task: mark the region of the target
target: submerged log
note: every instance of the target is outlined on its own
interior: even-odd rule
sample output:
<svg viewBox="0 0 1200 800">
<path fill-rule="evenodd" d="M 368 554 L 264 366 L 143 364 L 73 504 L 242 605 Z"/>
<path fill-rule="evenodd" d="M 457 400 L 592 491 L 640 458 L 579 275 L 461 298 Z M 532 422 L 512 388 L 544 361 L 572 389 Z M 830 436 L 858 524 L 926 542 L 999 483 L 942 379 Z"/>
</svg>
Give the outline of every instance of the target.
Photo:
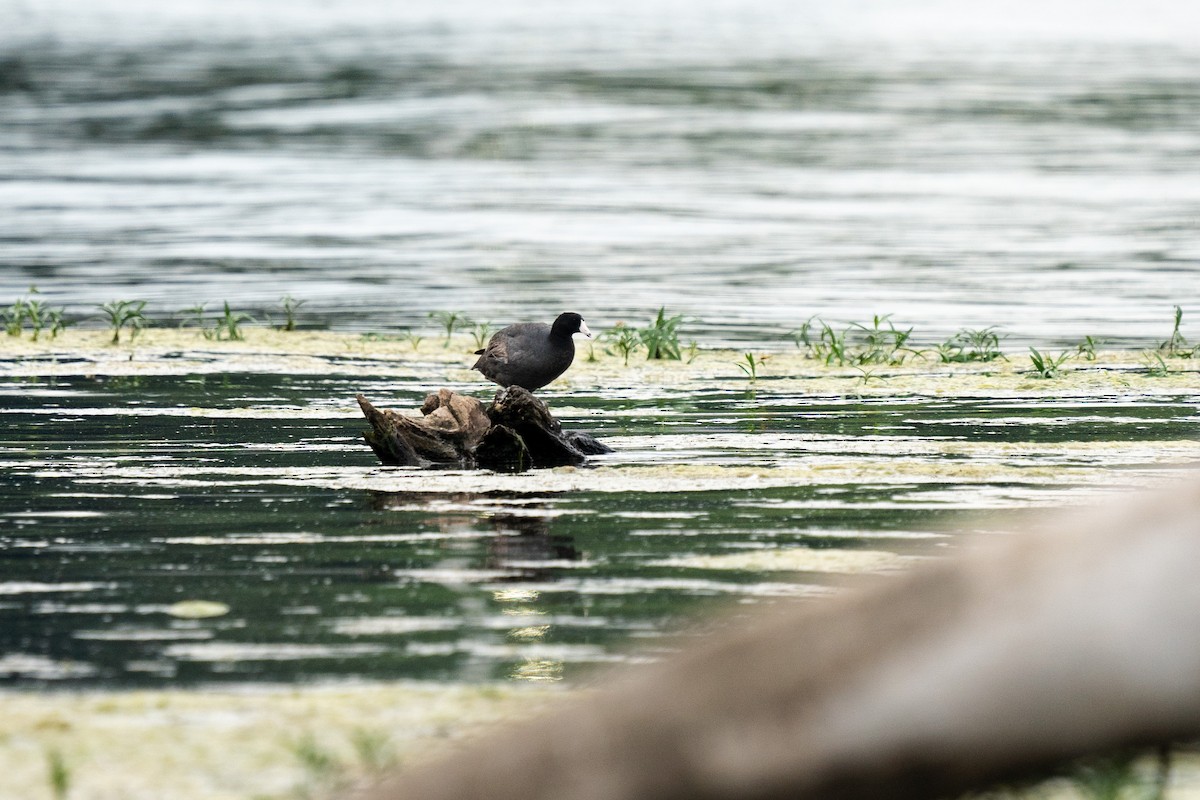
<svg viewBox="0 0 1200 800">
<path fill-rule="evenodd" d="M 521 387 L 509 387 L 499 391 L 489 406 L 445 388 L 427 396 L 421 408 L 422 418 L 376 408 L 361 394 L 356 397 L 371 428 L 363 436 L 382 463 L 388 465 L 430 467 L 437 466 L 478 467 L 500 471 L 523 471 L 532 467 L 548 467 L 583 464 L 587 455 L 613 451 L 586 433 L 564 431 L 543 402 Z"/>
<path fill-rule="evenodd" d="M 1035 532 L 995 538 L 960 556 L 921 566 L 902 576 L 879 576 L 825 600 L 781 602 L 656 665 L 629 670 L 622 679 L 563 704 L 555 713 L 495 732 L 439 762 L 428 763 L 357 796 L 378 800 L 787 800 L 800 797 L 846 800 L 913 800 L 953 796 L 1011 778 L 1034 775 L 1067 759 L 1128 747 L 1158 745 L 1200 734 L 1200 481 L 1135 501 L 1127 499 L 1072 515 L 1048 516 Z"/>
</svg>

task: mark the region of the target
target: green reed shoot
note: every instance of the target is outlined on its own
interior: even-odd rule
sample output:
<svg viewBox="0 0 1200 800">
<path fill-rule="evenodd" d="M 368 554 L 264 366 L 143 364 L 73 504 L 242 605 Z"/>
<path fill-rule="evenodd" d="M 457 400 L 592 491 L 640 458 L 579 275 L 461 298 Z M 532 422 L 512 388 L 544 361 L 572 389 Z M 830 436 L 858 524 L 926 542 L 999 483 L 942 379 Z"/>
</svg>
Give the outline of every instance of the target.
<svg viewBox="0 0 1200 800">
<path fill-rule="evenodd" d="M 1163 800 L 1170 767 L 1169 751 L 1165 750 L 1159 756 L 1157 775 L 1153 778 L 1142 774 L 1138 767 L 1139 753 L 1130 751 L 1106 756 L 1085 759 L 1073 766 L 1066 776 L 1084 800 Z"/>
<path fill-rule="evenodd" d="M 296 787 L 296 797 L 307 798 L 324 797 L 333 790 L 345 784 L 348 780 L 347 767 L 333 751 L 321 744 L 311 732 L 306 732 L 304 735 L 288 743 L 288 748 L 307 774 L 307 785 Z"/>
<path fill-rule="evenodd" d="M 350 735 L 350 741 L 359 763 L 368 773 L 377 774 L 387 771 L 398 765 L 399 759 L 390 736 L 387 732 L 360 728 L 355 728 Z"/>
<path fill-rule="evenodd" d="M 223 315 L 215 320 L 214 337 L 218 340 L 226 339 L 232 341 L 239 341 L 244 340 L 244 335 L 241 330 L 240 326 L 245 323 L 254 321 L 253 317 L 245 313 L 232 311 L 227 300 L 223 304 Z"/>
<path fill-rule="evenodd" d="M 848 360 L 846 338 L 846 331 L 839 332 L 826 322 L 821 321 L 821 330 L 815 352 L 818 358 L 822 358 L 827 366 L 835 364 L 844 366 Z"/>
<path fill-rule="evenodd" d="M 445 336 L 444 347 L 449 347 L 454 332 L 457 328 L 469 326 L 473 323 L 468 316 L 457 312 L 441 311 L 429 312 L 429 318 L 437 320 L 443 327 L 445 331 Z"/>
<path fill-rule="evenodd" d="M 114 345 L 120 343 L 120 334 L 123 328 L 128 327 L 130 342 L 134 341 L 141 330 L 149 324 L 143 312 L 148 301 L 133 301 L 117 300 L 97 306 L 106 314 L 113 334 L 111 341 Z"/>
<path fill-rule="evenodd" d="M 213 339 L 215 334 L 214 330 L 207 327 L 207 321 L 205 316 L 207 303 L 199 303 L 196 305 L 180 311 L 188 317 L 181 321 L 179 327 L 182 328 L 190 324 L 194 324 L 205 339 Z"/>
<path fill-rule="evenodd" d="M 26 300 L 22 298 L 15 301 L 13 304 L 3 311 L 3 322 L 7 335 L 15 337 L 19 337 L 23 330 L 25 315 Z"/>
<path fill-rule="evenodd" d="M 622 356 L 624 365 L 628 365 L 630 354 L 641 345 L 641 338 L 638 331 L 622 322 L 617 322 L 615 326 L 602 334 L 600 338 L 611 345 L 605 347 L 605 351 L 612 355 L 614 350 Z"/>
<path fill-rule="evenodd" d="M 639 330 L 638 335 L 642 344 L 647 348 L 647 360 L 667 359 L 672 360 L 681 360 L 681 353 L 677 327 L 683 322 L 683 315 L 665 316 L 665 306 L 659 309 L 656 317 L 648 327 Z"/>
<path fill-rule="evenodd" d="M 228 301 L 224 301 L 222 315 L 210 320 L 206 315 L 206 303 L 200 303 L 182 311 L 191 317 L 181 322 L 180 328 L 194 323 L 205 340 L 222 340 L 239 341 L 244 340 L 244 335 L 240 327 L 245 323 L 254 321 L 253 317 L 245 313 L 232 311 Z"/>
<path fill-rule="evenodd" d="M 1088 361 L 1095 361 L 1097 357 L 1097 347 L 1103 342 L 1089 335 L 1077 346 L 1076 354 Z"/>
<path fill-rule="evenodd" d="M 65 309 L 60 308 L 48 311 L 48 319 L 50 326 L 50 334 L 52 339 L 56 338 L 58 334 L 62 332 L 71 323 L 64 318 Z"/>
<path fill-rule="evenodd" d="M 42 330 L 50 324 L 50 310 L 39 300 L 34 299 L 27 301 L 25 308 L 25 319 L 29 322 L 32 333 L 32 340 L 37 341 Z"/>
<path fill-rule="evenodd" d="M 1200 350 L 1200 345 L 1190 347 L 1187 339 L 1181 334 L 1181 325 L 1183 314 L 1182 307 L 1177 304 L 1174 308 L 1174 326 L 1170 338 L 1159 345 L 1158 350 L 1166 353 L 1167 357 L 1184 358 L 1194 358 Z"/>
<path fill-rule="evenodd" d="M 1064 351 L 1056 356 L 1049 353 L 1044 354 L 1030 346 L 1030 357 L 1034 373 L 1038 377 L 1042 379 L 1052 379 L 1060 377 L 1062 365 L 1074 355 L 1068 351 Z"/>
<path fill-rule="evenodd" d="M 813 349 L 812 332 L 813 326 L 819 319 L 815 316 L 808 318 L 800 327 L 788 332 L 788 336 L 793 339 L 797 348 L 807 350 L 811 358 Z"/>
<path fill-rule="evenodd" d="M 285 315 L 285 321 L 280 330 L 288 332 L 294 331 L 296 326 L 296 312 L 299 307 L 307 302 L 306 300 L 296 300 L 289 295 L 285 295 L 280 302 Z"/>
<path fill-rule="evenodd" d="M 21 336 L 27 323 L 32 331 L 32 339 L 37 342 L 42 331 L 48 328 L 52 339 L 69 324 L 64 318 L 65 309 L 52 309 L 40 300 L 32 297 L 22 297 L 0 313 L 6 334 L 15 337 Z M 36 295 L 40 293 L 36 286 L 30 286 L 29 295 Z"/>
<path fill-rule="evenodd" d="M 993 326 L 980 329 L 961 329 L 946 341 L 938 345 L 936 349 L 940 362 L 945 363 L 990 362 L 1004 357 L 1000 347 L 1001 336 Z"/>
<path fill-rule="evenodd" d="M 852 323 L 849 331 L 853 332 L 858 340 L 858 348 L 854 358 L 856 364 L 898 364 L 903 362 L 905 355 L 917 352 L 906 346 L 914 328 L 905 330 L 897 329 L 891 321 L 889 315 L 875 315 L 870 326 L 859 323 Z"/>
<path fill-rule="evenodd" d="M 33 341 L 37 341 L 41 332 L 48 328 L 51 339 L 56 338 L 58 334 L 66 328 L 69 323 L 64 317 L 64 308 L 52 309 L 38 300 L 31 300 L 26 305 L 25 316 L 30 325 Z"/>
<path fill-rule="evenodd" d="M 788 334 L 798 346 L 806 350 L 806 357 L 822 361 L 828 366 L 852 366 L 878 364 L 900 365 L 908 355 L 920 355 L 910 344 L 913 328 L 898 329 L 891 320 L 891 315 L 874 315 L 870 323 L 852 323 L 840 330 L 815 315 Z"/>
<path fill-rule="evenodd" d="M 71 772 L 61 751 L 55 747 L 46 752 L 49 783 L 54 800 L 66 800 L 70 791 L 71 779 Z"/>
<path fill-rule="evenodd" d="M 741 361 L 736 363 L 739 368 L 753 384 L 757 379 L 757 375 L 758 367 L 765 365 L 766 356 L 757 357 L 751 352 L 745 352 Z"/>
<path fill-rule="evenodd" d="M 489 322 L 481 322 L 475 324 L 470 333 L 475 344 L 475 349 L 484 349 L 493 331 Z"/>
<path fill-rule="evenodd" d="M 854 368 L 860 373 L 859 382 L 865 386 L 869 383 L 870 380 L 882 380 L 884 379 L 876 374 L 876 370 L 867 368 L 862 366 L 855 366 Z"/>
<path fill-rule="evenodd" d="M 411 346 L 414 352 L 418 350 L 421 342 L 422 342 L 424 337 L 413 331 L 409 330 L 405 330 L 400 333 L 398 338 L 403 341 L 407 341 Z"/>
<path fill-rule="evenodd" d="M 1141 361 L 1144 367 L 1146 374 L 1151 377 L 1167 377 L 1170 373 L 1170 368 L 1159 352 L 1151 351 L 1143 354 Z"/>
</svg>

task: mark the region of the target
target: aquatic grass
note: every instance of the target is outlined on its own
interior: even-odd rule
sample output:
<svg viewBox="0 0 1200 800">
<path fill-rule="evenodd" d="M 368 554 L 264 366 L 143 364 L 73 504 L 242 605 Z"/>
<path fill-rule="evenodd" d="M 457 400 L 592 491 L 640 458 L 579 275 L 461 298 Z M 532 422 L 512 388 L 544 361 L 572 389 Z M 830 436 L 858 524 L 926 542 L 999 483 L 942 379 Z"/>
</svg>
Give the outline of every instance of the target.
<svg viewBox="0 0 1200 800">
<path fill-rule="evenodd" d="M 989 362 L 1004 358 L 1000 345 L 1002 337 L 994 325 L 979 329 L 963 328 L 935 348 L 941 363 Z"/>
<path fill-rule="evenodd" d="M 112 333 L 111 344 L 115 345 L 120 343 L 120 333 L 125 327 L 129 327 L 129 338 L 132 343 L 142 329 L 148 326 L 149 322 L 143 312 L 147 302 L 143 300 L 134 301 L 120 300 L 115 300 L 98 306 L 108 318 Z"/>
<path fill-rule="evenodd" d="M 611 345 L 605 347 L 605 351 L 611 355 L 620 354 L 624 365 L 628 366 L 629 358 L 632 352 L 642 344 L 641 338 L 638 331 L 622 322 L 617 322 L 614 327 L 604 332 L 599 338 Z"/>
<path fill-rule="evenodd" d="M 830 325 L 822 321 L 816 352 L 819 357 L 823 357 L 824 362 L 828 367 L 834 364 L 845 365 L 848 360 L 846 338 L 846 331 L 838 332 Z"/>
<path fill-rule="evenodd" d="M 286 747 L 297 760 L 307 775 L 306 785 L 297 786 L 293 791 L 295 797 L 302 798 L 312 798 L 321 797 L 331 793 L 346 782 L 346 768 L 334 752 L 321 744 L 311 732 L 307 732 L 299 737 L 286 743 Z"/>
<path fill-rule="evenodd" d="M 406 330 L 399 334 L 399 339 L 403 341 L 407 341 L 411 346 L 414 352 L 418 350 L 421 342 L 423 341 L 424 337 L 414 331 Z"/>
<path fill-rule="evenodd" d="M 38 341 L 41 332 L 49 323 L 49 309 L 39 300 L 34 299 L 26 301 L 24 315 L 25 319 L 29 324 L 31 329 L 33 341 Z M 31 292 L 36 292 L 36 289 L 31 289 Z"/>
<path fill-rule="evenodd" d="M 667 317 L 664 306 L 659 309 L 655 319 L 646 327 L 639 330 L 638 335 L 642 344 L 647 348 L 647 360 L 681 360 L 681 353 L 678 332 L 678 328 L 683 321 L 683 315 Z"/>
<path fill-rule="evenodd" d="M 751 383 L 756 382 L 758 367 L 765 365 L 766 356 L 756 356 L 751 352 L 744 352 L 742 361 L 736 362 L 737 367 L 747 376 Z"/>
<path fill-rule="evenodd" d="M 892 321 L 890 314 L 872 316 L 870 323 L 852 322 L 840 330 L 818 316 L 813 316 L 787 334 L 799 349 L 804 350 L 806 357 L 821 361 L 828 366 L 901 365 L 909 356 L 926 357 L 927 350 L 912 346 L 913 327 L 899 328 Z M 934 348 L 940 363 L 989 362 L 1004 357 L 1000 347 L 1001 336 L 995 326 L 979 329 L 964 328 Z"/>
<path fill-rule="evenodd" d="M 65 308 L 60 308 L 49 311 L 50 334 L 52 339 L 57 338 L 58 334 L 65 330 L 72 323 L 65 318 Z"/>
<path fill-rule="evenodd" d="M 906 346 L 912 334 L 913 327 L 903 330 L 896 328 L 889 315 L 874 315 L 871 325 L 852 323 L 847 333 L 855 333 L 859 341 L 854 357 L 857 364 L 900 364 L 908 354 L 914 354 L 918 352 Z"/>
<path fill-rule="evenodd" d="M 195 324 L 203 338 L 209 340 L 244 341 L 244 335 L 240 327 L 246 323 L 256 321 L 247 313 L 233 311 L 228 301 L 224 301 L 221 316 L 210 319 L 206 314 L 206 303 L 200 303 L 180 312 L 189 316 L 180 323 L 180 328 Z"/>
<path fill-rule="evenodd" d="M 910 355 L 921 355 L 921 351 L 909 346 L 914 328 L 898 329 L 891 320 L 891 315 L 873 315 L 870 323 L 853 322 L 839 330 L 826 321 L 814 316 L 788 334 L 797 345 L 806 351 L 806 357 L 821 361 L 828 366 L 899 365 Z"/>
<path fill-rule="evenodd" d="M 199 303 L 196 305 L 182 310 L 178 312 L 187 316 L 178 324 L 181 329 L 193 324 L 197 327 L 204 338 L 209 339 L 213 338 L 213 332 L 207 328 L 205 315 L 207 303 Z"/>
<path fill-rule="evenodd" d="M 1030 357 L 1034 374 L 1040 379 L 1051 379 L 1058 378 L 1061 373 L 1061 366 L 1074 356 L 1070 351 L 1064 351 L 1056 356 L 1050 353 L 1043 354 L 1035 348 L 1030 347 Z"/>
<path fill-rule="evenodd" d="M 320 744 L 311 732 L 307 732 L 298 738 L 288 743 L 288 749 L 300 763 L 310 774 L 323 776 L 340 771 L 340 761 L 333 752 Z"/>
<path fill-rule="evenodd" d="M 1163 800 L 1170 770 L 1170 748 L 1162 747 L 1157 754 L 1157 769 L 1153 778 L 1144 775 L 1137 764 L 1143 754 L 1133 751 L 1086 759 L 1073 765 L 1066 777 L 1080 795 L 1086 800 Z"/>
<path fill-rule="evenodd" d="M 72 777 L 71 771 L 61 750 L 55 747 L 47 750 L 46 755 L 48 774 L 48 780 L 52 797 L 56 800 L 66 800 L 70 792 Z"/>
<path fill-rule="evenodd" d="M 292 789 L 293 796 L 307 800 L 328 796 L 350 785 L 356 772 L 377 776 L 398 766 L 400 759 L 390 735 L 385 732 L 364 728 L 355 728 L 348 733 L 349 743 L 354 754 L 354 763 L 343 759 L 332 749 L 321 743 L 311 731 L 286 742 L 285 746 L 296 759 L 306 774 L 304 782 Z"/>
<path fill-rule="evenodd" d="M 65 308 L 52 309 L 40 300 L 31 296 L 40 294 L 36 286 L 30 286 L 28 296 L 19 298 L 0 314 L 6 334 L 15 337 L 20 337 L 23 333 L 27 322 L 32 333 L 32 341 L 38 341 L 43 330 L 49 329 L 51 338 L 55 338 L 70 323 L 64 319 Z"/>
<path fill-rule="evenodd" d="M 1103 342 L 1089 335 L 1083 338 L 1085 339 L 1076 347 L 1076 354 L 1088 361 L 1095 361 L 1097 357 L 1097 347 Z"/>
<path fill-rule="evenodd" d="M 1153 750 L 1154 765 L 1145 763 L 1152 754 L 1144 751 L 1125 751 L 1089 756 L 1060 764 L 1024 777 L 1003 782 L 985 791 L 964 796 L 961 800 L 1021 800 L 1063 796 L 1088 800 L 1166 800 L 1171 768 L 1171 746 L 1165 745 Z"/>
<path fill-rule="evenodd" d="M 22 334 L 25 315 L 25 310 L 26 302 L 24 298 L 20 298 L 3 311 L 3 322 L 7 335 L 14 337 L 18 337 Z"/>
<path fill-rule="evenodd" d="M 428 314 L 428 317 L 437 321 L 441 324 L 445 331 L 445 336 L 444 347 L 449 347 L 454 332 L 457 328 L 471 325 L 473 321 L 466 315 L 458 312 L 444 311 L 433 311 Z"/>
<path fill-rule="evenodd" d="M 1151 377 L 1167 377 L 1171 371 L 1169 366 L 1160 352 L 1151 351 L 1143 354 L 1141 360 L 1145 373 Z"/>
<path fill-rule="evenodd" d="M 244 341 L 244 335 L 241 330 L 243 323 L 254 322 L 254 318 L 245 313 L 232 311 L 228 301 L 223 302 L 223 314 L 215 320 L 214 339 L 219 340 Z"/>
<path fill-rule="evenodd" d="M 396 767 L 400 760 L 389 734 L 383 731 L 373 730 L 362 728 L 357 728 L 350 732 L 350 741 L 360 766 L 371 774 L 378 774 Z"/>
<path fill-rule="evenodd" d="M 296 330 L 296 312 L 299 307 L 307 302 L 306 300 L 297 300 L 289 295 L 285 295 L 280 302 L 285 315 L 285 319 L 284 324 L 278 328 L 286 332 L 290 332 Z"/>
<path fill-rule="evenodd" d="M 862 366 L 855 366 L 854 368 L 860 373 L 859 382 L 865 386 L 872 380 L 884 380 L 884 378 L 876 374 L 877 371 L 873 369 L 868 369 Z"/>
<path fill-rule="evenodd" d="M 1158 350 L 1165 353 L 1168 357 L 1188 359 L 1195 357 L 1200 349 L 1200 345 L 1190 346 L 1188 340 L 1181 334 L 1181 325 L 1183 314 L 1182 307 L 1177 304 L 1174 308 L 1174 325 L 1170 337 L 1159 345 Z"/>
<path fill-rule="evenodd" d="M 418 333 L 414 332 L 409 329 L 405 329 L 396 334 L 386 334 L 375 332 L 365 332 L 360 335 L 363 340 L 370 342 L 394 342 L 409 343 L 414 352 L 418 350 L 421 343 L 425 338 Z"/>
<path fill-rule="evenodd" d="M 811 352 L 813 348 L 812 335 L 812 330 L 814 325 L 818 319 L 816 316 L 812 316 L 797 328 L 788 332 L 787 336 L 793 340 L 797 348 Z"/>
<path fill-rule="evenodd" d="M 490 322 L 485 322 L 476 323 L 470 333 L 475 344 L 475 349 L 481 349 L 485 348 L 492 333 L 493 329 Z"/>
<path fill-rule="evenodd" d="M 823 361 L 827 366 L 836 363 L 845 363 L 845 333 L 840 334 L 828 323 L 816 316 L 812 316 L 798 328 L 789 332 L 788 336 L 792 338 L 797 347 L 804 350 L 806 358 Z M 814 328 L 817 332 L 814 337 Z"/>
</svg>

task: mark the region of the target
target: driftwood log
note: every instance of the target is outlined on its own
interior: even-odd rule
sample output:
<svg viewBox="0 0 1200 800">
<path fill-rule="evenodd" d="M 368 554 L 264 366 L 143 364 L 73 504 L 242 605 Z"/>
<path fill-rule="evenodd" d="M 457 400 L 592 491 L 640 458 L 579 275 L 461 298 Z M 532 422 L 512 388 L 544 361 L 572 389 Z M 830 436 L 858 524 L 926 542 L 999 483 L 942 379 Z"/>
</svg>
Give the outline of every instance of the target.
<svg viewBox="0 0 1200 800">
<path fill-rule="evenodd" d="M 548 716 L 500 730 L 454 754 L 394 778 L 362 795 L 373 800 L 787 800 L 798 798 L 885 800 L 949 797 L 1045 769 L 1073 758 L 1125 747 L 1154 745 L 1200 734 L 1200 481 L 1158 494 L 1050 519 L 1039 531 L 991 537 L 985 545 L 897 576 L 880 576 L 826 599 L 780 603 L 748 623 L 727 624 L 699 645 L 650 667 L 633 668 L 604 688 L 564 703 Z"/>
<path fill-rule="evenodd" d="M 500 471 L 519 472 L 535 467 L 551 467 L 583 464 L 587 456 L 613 451 L 585 432 L 564 432 L 544 402 L 519 386 L 499 390 L 491 404 L 486 406 L 479 400 L 444 389 L 427 396 L 421 408 L 421 418 L 376 408 L 361 394 L 356 397 L 371 428 L 364 432 L 364 438 L 383 464 L 400 466 L 482 468 Z"/>
</svg>

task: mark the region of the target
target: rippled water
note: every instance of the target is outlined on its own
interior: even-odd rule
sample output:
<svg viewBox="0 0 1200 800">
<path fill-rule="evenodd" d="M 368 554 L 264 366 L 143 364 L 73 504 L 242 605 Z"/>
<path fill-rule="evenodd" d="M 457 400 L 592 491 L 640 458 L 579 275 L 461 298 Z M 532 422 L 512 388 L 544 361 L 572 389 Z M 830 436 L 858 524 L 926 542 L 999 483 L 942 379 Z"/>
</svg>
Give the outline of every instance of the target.
<svg viewBox="0 0 1200 800">
<path fill-rule="evenodd" d="M 0 677 L 23 686 L 46 682 L 123 685 L 347 677 L 549 680 L 615 661 L 653 656 L 686 618 L 704 609 L 826 591 L 850 571 L 902 567 L 908 558 L 935 555 L 954 543 L 941 526 L 964 511 L 1074 503 L 1102 484 L 1140 482 L 1193 453 L 1200 395 L 1169 393 L 1048 397 L 1007 392 L 1001 397 L 860 397 L 812 393 L 764 379 L 752 394 L 723 382 L 684 388 L 608 387 L 546 393 L 569 425 L 591 430 L 618 449 L 583 469 L 511 476 L 380 468 L 357 434 L 363 425 L 348 400 L 358 390 L 399 408 L 417 406 L 426 389 L 421 380 L 338 372 L 333 359 L 326 374 L 247 373 L 108 375 L 101 365 L 39 367 L 7 361 L 0 391 L 4 433 L 0 437 Z M 187 601 L 225 604 L 228 613 L 195 619 Z"/>
<path fill-rule="evenodd" d="M 601 328 L 623 319 L 641 320 L 662 304 L 690 316 L 688 335 L 704 343 L 763 346 L 814 313 L 845 321 L 883 312 L 937 340 L 962 326 L 1003 325 L 1019 343 L 1075 341 L 1090 333 L 1120 344 L 1163 338 L 1175 302 L 1194 313 L 1200 212 L 1200 17 L 1193 3 L 1161 1 L 1134 6 L 1064 1 L 1007 3 L 1002 12 L 925 0 L 842 3 L 634 2 L 391 4 L 257 1 L 242 3 L 18 2 L 0 10 L 0 298 L 14 298 L 32 283 L 80 316 L 107 299 L 141 297 L 160 318 L 201 301 L 230 301 L 263 317 L 285 293 L 306 300 L 304 323 L 361 329 L 421 327 L 431 309 L 457 310 L 500 323 L 575 308 Z"/>
<path fill-rule="evenodd" d="M 201 301 L 278 318 L 280 296 L 302 299 L 300 324 L 353 330 L 428 329 L 431 310 L 456 310 L 496 323 L 578 309 L 595 329 L 647 319 L 659 305 L 685 315 L 684 340 L 768 351 L 811 314 L 846 322 L 889 312 L 927 346 L 961 327 L 1002 326 L 1008 348 L 1102 336 L 1110 346 L 1163 341 L 1176 303 L 1194 320 L 1200 261 L 1200 5 L 1158 0 L 1133 5 L 1021 0 L 992 11 L 929 0 L 834 3 L 641 0 L 425 4 L 256 0 L 234 3 L 20 0 L 0 5 L 0 308 L 34 285 L 85 326 L 101 301 L 142 298 L 160 323 Z M 1130 482 L 1185 453 L 1195 435 L 1196 393 L 859 397 L 816 393 L 765 377 L 754 393 L 719 381 L 681 388 L 608 385 L 549 393 L 556 410 L 618 448 L 578 473 L 509 477 L 382 470 L 358 439 L 354 392 L 414 407 L 431 385 L 335 358 L 312 370 L 262 369 L 214 353 L 210 361 L 125 376 L 56 355 L 53 371 L 13 359 L 0 362 L 0 678 L 28 686 L 44 681 L 115 684 L 366 677 L 551 679 L 624 657 L 633 642 L 655 646 L 689 614 L 714 605 L 823 591 L 849 569 L 893 566 L 953 545 L 937 528 L 953 512 L 1062 502 L 1116 469 Z M 193 599 L 226 604 L 228 614 L 196 619 Z"/>
</svg>

